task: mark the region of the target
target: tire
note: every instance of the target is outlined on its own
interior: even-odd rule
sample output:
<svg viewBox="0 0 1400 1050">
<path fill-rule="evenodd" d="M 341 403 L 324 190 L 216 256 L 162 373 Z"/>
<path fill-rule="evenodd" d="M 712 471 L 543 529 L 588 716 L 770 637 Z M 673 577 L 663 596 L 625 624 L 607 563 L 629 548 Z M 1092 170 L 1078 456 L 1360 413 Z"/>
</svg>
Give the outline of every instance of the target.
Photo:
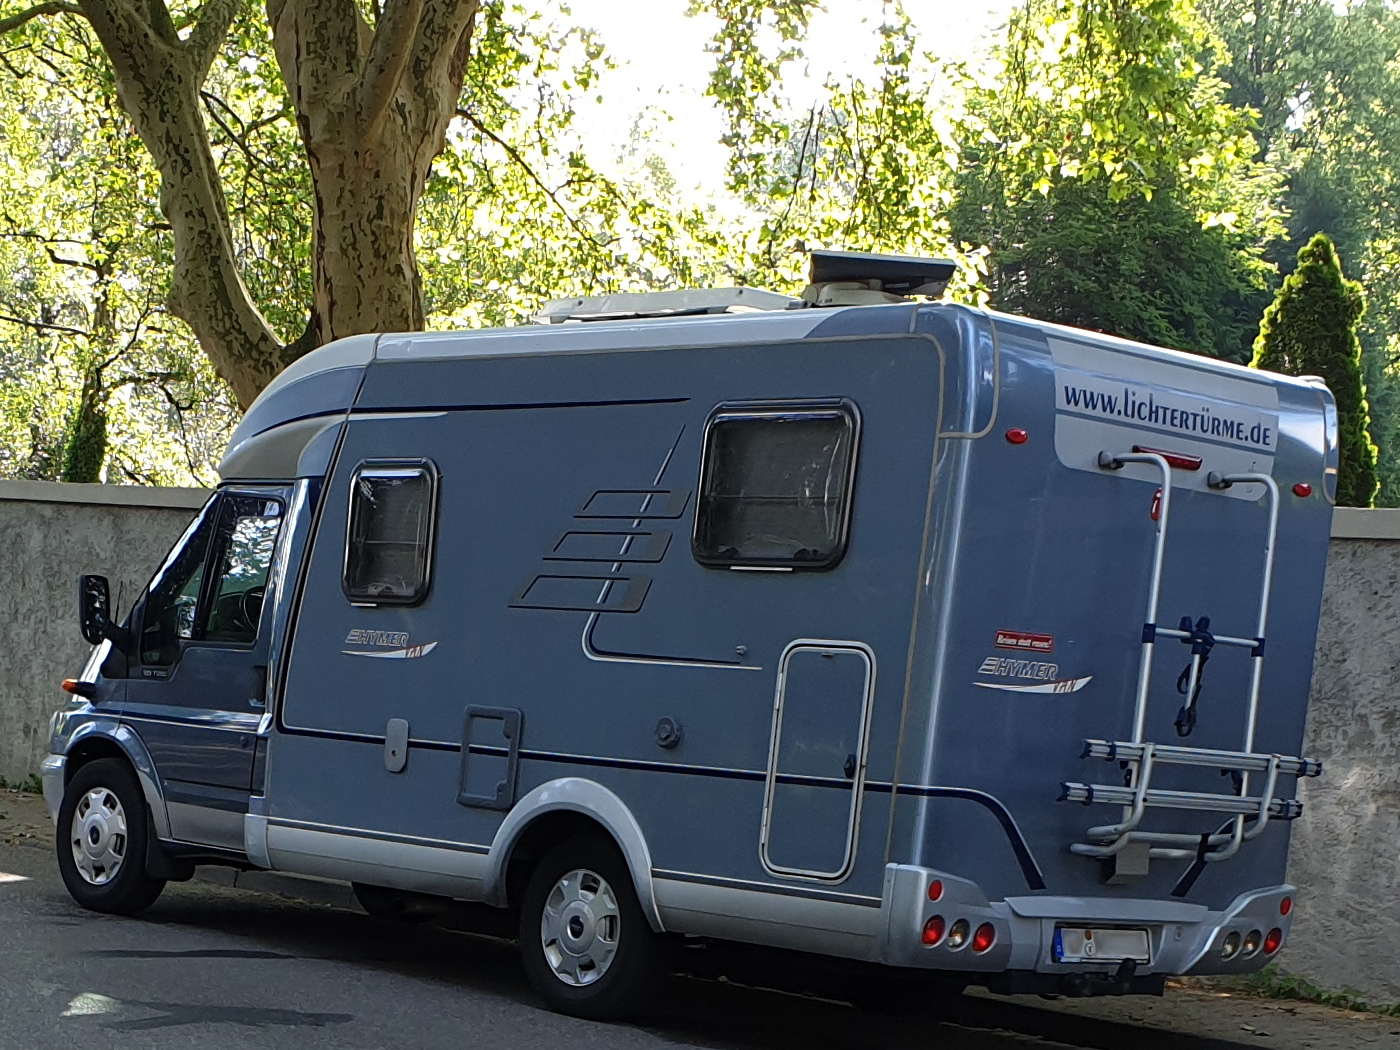
<svg viewBox="0 0 1400 1050">
<path fill-rule="evenodd" d="M 166 881 L 148 876 L 145 866 L 150 826 L 147 806 L 136 775 L 123 759 L 105 758 L 83 765 L 66 785 L 56 828 L 56 853 L 61 876 L 73 900 L 91 911 L 129 916 L 147 909 L 162 892 Z"/>
<path fill-rule="evenodd" d="M 552 848 L 535 867 L 526 886 L 521 905 L 519 943 L 526 975 L 534 989 L 551 1009 L 569 1015 L 599 1021 L 625 1020 L 635 1016 L 646 1004 L 663 971 L 662 939 L 651 929 L 637 899 L 629 869 L 613 841 L 598 836 L 572 838 Z"/>
</svg>

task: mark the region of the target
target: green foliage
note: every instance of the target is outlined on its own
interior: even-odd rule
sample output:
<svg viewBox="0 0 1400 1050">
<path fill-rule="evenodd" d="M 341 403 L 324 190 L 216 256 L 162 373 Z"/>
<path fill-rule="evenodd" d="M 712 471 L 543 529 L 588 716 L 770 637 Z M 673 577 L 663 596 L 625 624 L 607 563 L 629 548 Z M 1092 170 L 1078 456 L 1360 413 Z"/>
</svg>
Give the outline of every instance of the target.
<svg viewBox="0 0 1400 1050">
<path fill-rule="evenodd" d="M 1400 506 L 1400 248 L 1400 61 L 1400 8 L 1383 0 L 1359 0 L 1342 8 L 1327 0 L 1254 0 L 1242 14 L 1239 0 L 1199 0 L 1202 12 L 1222 41 L 1230 99 L 1257 111 L 1258 156 L 1284 179 L 1277 202 L 1286 216 L 1287 234 L 1267 254 L 1285 270 L 1314 233 L 1325 230 L 1332 236 L 1352 276 L 1360 279 L 1368 292 L 1369 306 L 1359 330 L 1371 418 L 1371 435 L 1378 449 L 1379 505 Z"/>
<path fill-rule="evenodd" d="M 104 392 L 101 388 L 99 374 L 94 370 L 86 377 L 67 435 L 60 478 L 63 482 L 96 483 L 101 481 L 107 449 L 107 414 Z"/>
<path fill-rule="evenodd" d="M 1109 196 L 1117 201 L 1135 192 L 1149 197 L 1162 185 L 1179 185 L 1189 194 L 1211 190 L 1239 159 L 1253 153 L 1246 115 L 1225 101 L 1226 85 L 1207 64 L 1211 36 L 1189 0 L 1028 0 L 1011 15 L 1005 42 L 968 86 L 969 103 L 961 137 L 981 168 L 1005 191 L 1049 193 L 1057 179 L 1106 180 Z"/>
<path fill-rule="evenodd" d="M 31 773 L 21 781 L 11 784 L 2 776 L 0 776 L 0 790 L 12 790 L 24 793 L 37 794 L 42 794 L 42 782 L 37 774 Z"/>
<path fill-rule="evenodd" d="M 1001 227 L 989 233 L 995 249 L 989 261 L 988 290 L 998 308 L 1051 321 L 1241 362 L 1249 361 L 1259 315 L 1269 301 L 1268 267 L 1238 247 L 1237 239 L 1220 226 L 1205 227 L 1174 191 L 1159 191 L 1150 199 L 1134 195 L 1115 201 L 1097 185 L 1063 179 L 1045 196 L 1033 195 L 1004 210 Z M 954 230 L 968 240 L 962 207 L 954 210 Z"/>
<path fill-rule="evenodd" d="M 1335 248 L 1326 234 L 1319 233 L 1299 252 L 1297 268 L 1284 281 L 1273 303 L 1266 309 L 1255 346 L 1254 367 L 1295 375 L 1321 376 L 1336 400 L 1339 424 L 1340 465 L 1337 483 L 1337 504 L 1345 506 L 1369 507 L 1376 491 L 1375 450 L 1369 436 L 1369 418 L 1361 372 L 1360 345 L 1355 331 L 1366 307 L 1360 283 L 1344 278 Z"/>
<path fill-rule="evenodd" d="M 231 403 L 183 325 L 167 315 L 161 301 L 171 254 L 166 229 L 156 206 L 157 181 L 141 144 L 118 106 L 104 56 L 82 19 L 31 22 L 11 38 L 4 59 L 6 105 L 0 109 L 0 466 L 0 476 L 86 481 L 133 480 L 172 485 L 212 482 L 212 464 L 234 421 Z"/>
<path fill-rule="evenodd" d="M 1214 72 L 1211 36 L 1189 3 L 1154 0 L 1031 0 L 1014 14 L 989 66 L 964 80 L 965 108 L 956 129 L 961 151 L 950 214 L 955 240 L 989 247 L 987 291 L 993 304 L 1012 311 L 1238 361 L 1247 360 L 1259 313 L 1268 301 L 1269 268 L 1261 259 L 1263 248 L 1283 231 L 1272 203 L 1278 180 L 1254 162 L 1247 115 L 1226 101 L 1227 85 Z"/>
<path fill-rule="evenodd" d="M 666 288 L 712 283 L 720 277 L 713 261 L 723 252 L 723 239 L 704 210 L 680 202 L 672 179 L 658 160 L 638 148 L 617 177 L 603 174 L 589 159 L 574 124 L 577 109 L 610 60 L 594 33 L 554 22 L 523 6 L 498 3 L 483 7 L 466 76 L 465 103 L 432 172 L 420 206 L 417 240 L 429 324 L 438 327 L 519 324 L 549 298 L 606 291 Z"/>
<path fill-rule="evenodd" d="M 809 7 L 796 4 L 768 34 L 750 21 L 754 4 L 714 0 L 702 6 L 722 19 L 710 49 L 721 58 L 710 88 L 729 120 L 725 144 L 743 144 L 730 163 L 729 188 L 744 205 L 751 223 L 733 242 L 727 265 L 738 282 L 797 291 L 804 285 L 807 251 L 824 247 L 953 258 L 959 265 L 953 294 L 976 299 L 983 253 L 954 244 L 947 217 L 958 147 L 946 100 L 930 88 L 930 71 L 917 51 L 917 31 L 897 3 L 886 6 L 874 68 L 869 78 L 826 79 L 815 106 L 793 113 L 776 95 L 745 91 L 742 71 L 750 71 L 760 84 L 771 86 L 778 70 L 801 53 L 787 44 L 798 34 Z"/>
<path fill-rule="evenodd" d="M 1253 994 L 1272 999 L 1310 1002 L 1338 1009 L 1371 1013 L 1389 1016 L 1400 1016 L 1400 1003 L 1371 1005 L 1360 991 L 1349 988 L 1330 990 L 1322 988 L 1303 975 L 1282 973 L 1277 963 L 1270 963 L 1258 972 L 1239 979 L 1239 985 Z"/>
</svg>

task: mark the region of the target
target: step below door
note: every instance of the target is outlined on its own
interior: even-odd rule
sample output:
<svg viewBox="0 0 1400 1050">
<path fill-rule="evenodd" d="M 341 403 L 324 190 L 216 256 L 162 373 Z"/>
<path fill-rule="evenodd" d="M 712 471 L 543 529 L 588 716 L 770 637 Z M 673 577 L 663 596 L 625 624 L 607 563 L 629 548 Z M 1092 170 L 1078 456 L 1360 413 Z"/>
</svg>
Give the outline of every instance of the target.
<svg viewBox="0 0 1400 1050">
<path fill-rule="evenodd" d="M 761 854 L 765 867 L 774 874 L 837 881 L 847 877 L 854 859 L 875 664 L 873 652 L 863 643 L 807 640 L 790 643 L 780 660 L 761 835 Z"/>
</svg>

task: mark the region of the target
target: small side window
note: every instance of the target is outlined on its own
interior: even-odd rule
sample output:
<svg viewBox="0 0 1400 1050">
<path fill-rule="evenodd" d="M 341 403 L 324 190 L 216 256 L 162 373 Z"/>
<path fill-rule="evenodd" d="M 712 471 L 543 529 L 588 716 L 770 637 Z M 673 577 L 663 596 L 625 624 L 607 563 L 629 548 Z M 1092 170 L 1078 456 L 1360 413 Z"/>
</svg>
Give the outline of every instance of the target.
<svg viewBox="0 0 1400 1050">
<path fill-rule="evenodd" d="M 718 567 L 763 566 L 811 569 L 830 569 L 842 559 L 847 542 L 858 433 L 858 413 L 852 402 L 720 406 L 710 420 L 706 431 L 692 553 L 701 564 Z"/>
<path fill-rule="evenodd" d="M 349 601 L 366 604 L 416 604 L 426 596 L 429 584 L 438 473 L 429 461 L 408 462 L 367 462 L 360 465 L 352 476 L 343 590 Z"/>
</svg>

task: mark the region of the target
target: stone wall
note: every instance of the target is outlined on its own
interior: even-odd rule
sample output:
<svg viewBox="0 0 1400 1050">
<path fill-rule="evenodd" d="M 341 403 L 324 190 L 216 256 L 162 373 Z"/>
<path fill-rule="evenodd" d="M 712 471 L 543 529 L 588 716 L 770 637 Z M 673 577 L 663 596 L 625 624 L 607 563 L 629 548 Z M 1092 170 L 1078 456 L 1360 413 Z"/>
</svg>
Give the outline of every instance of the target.
<svg viewBox="0 0 1400 1050">
<path fill-rule="evenodd" d="M 1400 526 L 1400 510 L 1336 511 L 1313 675 L 1305 754 L 1323 760 L 1324 775 L 1299 784 L 1305 811 L 1293 827 L 1289 879 L 1301 889 L 1291 942 L 1279 960 L 1283 970 L 1301 973 L 1328 989 L 1356 988 L 1376 1003 L 1400 1003 L 1400 775 Z"/>
<path fill-rule="evenodd" d="M 1294 826 L 1290 879 L 1300 887 L 1298 915 L 1281 964 L 1329 988 L 1354 987 L 1378 1002 L 1400 1002 L 1400 782 L 1400 511 L 1339 510 L 1334 520 L 1305 752 L 1325 761 L 1325 776 L 1301 784 L 1305 813 Z M 87 650 L 76 629 L 76 577 L 83 572 L 102 572 L 111 578 L 114 601 L 123 612 L 208 494 L 201 491 L 0 481 L 0 532 L 9 542 L 8 572 L 0 596 L 0 775 L 14 782 L 34 771 L 45 750 L 48 715 L 65 701 L 58 683 L 78 670 Z"/>
<path fill-rule="evenodd" d="M 17 783 L 34 771 L 47 749 L 46 731 L 50 714 L 68 699 L 60 689 L 62 679 L 77 674 L 90 648 L 79 635 L 77 617 L 77 576 L 83 572 L 102 573 L 111 579 L 113 603 L 123 614 L 208 494 L 200 490 L 4 481 L 0 483 L 0 535 L 6 540 L 5 570 L 0 576 L 0 745 L 0 776 Z"/>
</svg>

